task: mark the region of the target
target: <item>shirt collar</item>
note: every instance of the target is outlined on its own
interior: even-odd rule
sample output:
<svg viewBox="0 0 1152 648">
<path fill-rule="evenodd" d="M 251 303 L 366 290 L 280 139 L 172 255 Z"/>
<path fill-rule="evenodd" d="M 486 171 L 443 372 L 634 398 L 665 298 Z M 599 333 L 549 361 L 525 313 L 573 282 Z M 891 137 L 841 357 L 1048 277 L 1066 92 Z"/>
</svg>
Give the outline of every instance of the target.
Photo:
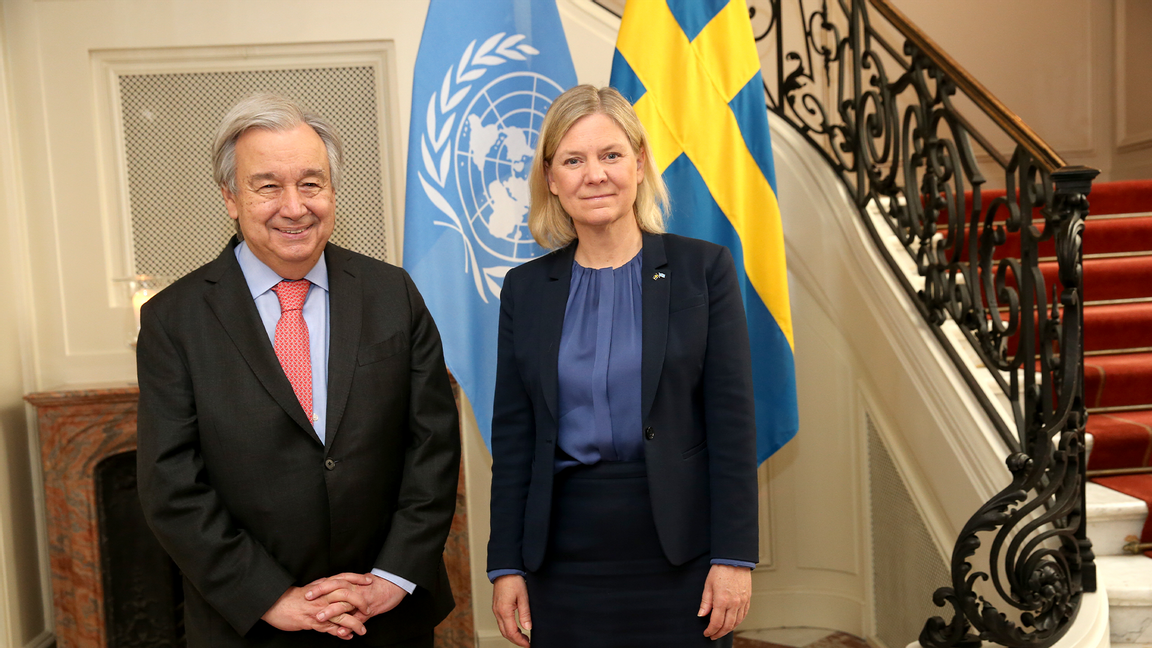
<svg viewBox="0 0 1152 648">
<path fill-rule="evenodd" d="M 235 254 L 254 300 L 284 279 L 254 255 L 245 242 L 241 242 L 235 249 Z M 317 262 L 304 278 L 328 292 L 328 277 L 325 253 L 322 253 Z"/>
</svg>

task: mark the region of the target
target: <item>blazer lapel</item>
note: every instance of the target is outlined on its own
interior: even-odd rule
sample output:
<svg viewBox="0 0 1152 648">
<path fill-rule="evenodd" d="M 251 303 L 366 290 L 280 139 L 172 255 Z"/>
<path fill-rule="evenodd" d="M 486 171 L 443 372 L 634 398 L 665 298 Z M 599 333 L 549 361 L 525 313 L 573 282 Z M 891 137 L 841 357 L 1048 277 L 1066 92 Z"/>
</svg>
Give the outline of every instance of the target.
<svg viewBox="0 0 1152 648">
<path fill-rule="evenodd" d="M 326 248 L 326 259 L 329 283 L 329 338 L 328 389 L 325 445 L 330 448 L 337 433 L 347 404 L 355 368 L 362 323 L 362 293 L 360 279 L 355 272 L 355 264 L 350 254 L 342 248 L 329 244 Z"/>
<path fill-rule="evenodd" d="M 539 355 L 542 363 L 540 370 L 541 386 L 547 406 L 555 421 L 559 421 L 558 402 L 558 355 L 564 319 L 571 281 L 572 264 L 576 247 L 576 241 L 565 247 L 552 253 L 553 257 L 548 279 L 544 286 L 540 299 L 541 326 L 540 339 L 541 346 Z"/>
<path fill-rule="evenodd" d="M 299 426 L 320 443 L 319 438 L 304 412 L 276 356 L 271 342 L 263 325 L 242 271 L 235 257 L 234 248 L 238 243 L 235 237 L 213 263 L 206 280 L 213 285 L 205 293 L 205 299 L 237 349 L 257 378 L 271 396 Z"/>
<path fill-rule="evenodd" d="M 647 420 L 653 404 L 663 365 L 667 340 L 670 287 L 675 278 L 671 276 L 666 257 L 663 236 L 644 233 L 643 238 L 642 297 L 643 334 L 642 339 L 642 380 L 641 403 L 643 420 Z"/>
</svg>

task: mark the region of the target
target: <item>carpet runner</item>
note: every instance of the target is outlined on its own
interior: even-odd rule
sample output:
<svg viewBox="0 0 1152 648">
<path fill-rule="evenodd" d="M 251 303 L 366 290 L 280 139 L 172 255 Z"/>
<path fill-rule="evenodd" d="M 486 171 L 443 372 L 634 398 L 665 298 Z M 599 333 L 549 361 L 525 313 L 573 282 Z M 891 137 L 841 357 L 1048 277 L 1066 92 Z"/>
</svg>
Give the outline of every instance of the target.
<svg viewBox="0 0 1152 648">
<path fill-rule="evenodd" d="M 1093 187 L 1089 199 L 1091 215 L 1084 228 L 1084 399 L 1089 412 L 1086 428 L 1093 440 L 1089 469 L 1152 467 L 1152 212 L 1152 181 L 1104 182 Z M 1152 511 L 1152 474 L 1097 477 L 1094 482 L 1144 500 Z M 1140 542 L 1152 542 L 1152 513 L 1146 518 Z M 1047 282 L 1055 279 L 1055 261 L 1040 265 Z"/>
<path fill-rule="evenodd" d="M 1090 214 L 1084 233 L 1085 400 L 1089 411 L 1087 430 L 1094 438 L 1088 469 L 1130 468 L 1152 466 L 1152 212 L 1152 181 L 1131 181 L 1096 185 L 1090 195 Z M 1095 478 L 1096 483 L 1144 500 L 1152 511 L 1152 473 Z M 1147 516 L 1140 542 L 1152 542 L 1152 515 Z"/>
<path fill-rule="evenodd" d="M 1085 374 L 1084 394 L 1089 414 L 1086 431 L 1094 438 L 1088 466 L 1089 470 L 1152 467 L 1152 181 L 1126 181 L 1094 184 L 1090 196 L 1090 212 L 1083 235 L 1083 265 Z M 1095 478 L 1096 483 L 1144 500 L 1152 511 L 1152 473 Z M 1052 299 L 1052 286 L 1059 286 L 1054 241 L 1040 243 L 1040 269 L 1045 281 L 1048 302 Z M 996 251 L 995 258 L 1020 256 L 1019 234 L 1010 233 Z M 1152 514 L 1148 516 L 1140 542 L 1152 543 Z M 984 208 L 1004 193 L 984 192 Z M 1001 207 L 995 220 L 1005 220 L 1008 211 Z M 1043 219 L 1037 212 L 1033 222 L 1042 230 Z M 1015 353 L 1016 340 L 1008 340 L 1009 353 Z"/>
</svg>

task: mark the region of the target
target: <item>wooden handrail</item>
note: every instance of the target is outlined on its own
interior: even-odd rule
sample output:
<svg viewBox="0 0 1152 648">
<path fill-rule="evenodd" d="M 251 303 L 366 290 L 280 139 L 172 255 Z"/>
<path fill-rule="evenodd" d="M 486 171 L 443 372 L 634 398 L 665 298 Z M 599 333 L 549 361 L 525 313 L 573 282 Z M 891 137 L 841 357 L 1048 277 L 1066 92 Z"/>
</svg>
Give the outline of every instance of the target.
<svg viewBox="0 0 1152 648">
<path fill-rule="evenodd" d="M 1050 172 L 1067 165 L 1062 157 L 1057 153 L 1017 115 L 1009 109 L 984 86 L 912 22 L 888 0 L 869 0 L 870 4 L 937 66 L 995 123 L 1034 156 L 1044 169 Z"/>
</svg>

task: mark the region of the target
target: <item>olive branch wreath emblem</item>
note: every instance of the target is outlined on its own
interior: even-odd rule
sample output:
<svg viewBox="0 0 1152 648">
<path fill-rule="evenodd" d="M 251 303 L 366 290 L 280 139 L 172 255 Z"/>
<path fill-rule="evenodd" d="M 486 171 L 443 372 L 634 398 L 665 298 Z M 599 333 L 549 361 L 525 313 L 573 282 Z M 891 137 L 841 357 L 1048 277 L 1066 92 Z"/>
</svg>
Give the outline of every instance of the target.
<svg viewBox="0 0 1152 648">
<path fill-rule="evenodd" d="M 425 130 L 420 140 L 423 169 L 417 175 L 428 198 L 450 221 L 436 220 L 433 224 L 451 229 L 460 234 L 465 244 L 464 271 L 473 273 L 477 291 L 484 302 L 489 302 L 484 282 L 494 295 L 499 295 L 499 287 L 492 278 L 502 278 L 510 267 L 481 267 L 471 240 L 465 231 L 464 223 L 443 194 L 449 175 L 452 148 L 449 136 L 457 118 L 457 109 L 471 91 L 473 82 L 481 78 L 489 68 L 498 66 L 510 61 L 525 61 L 527 57 L 539 54 L 538 50 L 521 41 L 527 37 L 522 34 L 509 35 L 501 31 L 489 38 L 476 49 L 477 39 L 470 42 L 456 65 L 450 65 L 438 91 L 434 91 L 429 98 L 425 122 Z"/>
</svg>

